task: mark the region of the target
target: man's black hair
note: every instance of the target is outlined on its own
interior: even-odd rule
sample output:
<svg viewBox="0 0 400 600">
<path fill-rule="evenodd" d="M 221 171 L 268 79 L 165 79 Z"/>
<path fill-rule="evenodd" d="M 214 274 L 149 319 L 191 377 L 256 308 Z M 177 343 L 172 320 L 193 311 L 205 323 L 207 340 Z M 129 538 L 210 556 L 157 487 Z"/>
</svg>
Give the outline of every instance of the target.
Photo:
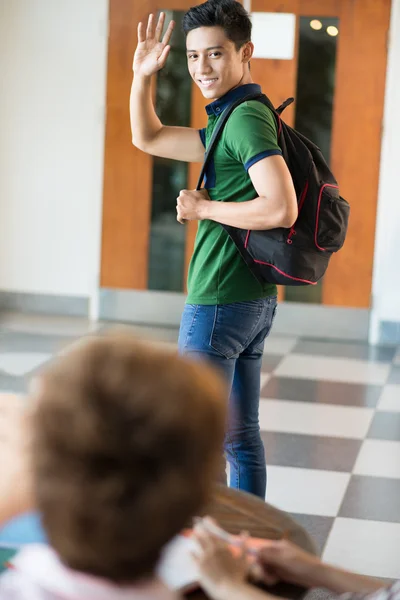
<svg viewBox="0 0 400 600">
<path fill-rule="evenodd" d="M 234 0 L 209 0 L 201 4 L 193 7 L 188 10 L 183 19 L 183 30 L 186 36 L 191 31 L 201 27 L 221 27 L 224 31 L 227 38 L 235 44 L 237 51 L 247 42 L 251 41 L 252 24 L 248 13 L 240 3 Z"/>
</svg>

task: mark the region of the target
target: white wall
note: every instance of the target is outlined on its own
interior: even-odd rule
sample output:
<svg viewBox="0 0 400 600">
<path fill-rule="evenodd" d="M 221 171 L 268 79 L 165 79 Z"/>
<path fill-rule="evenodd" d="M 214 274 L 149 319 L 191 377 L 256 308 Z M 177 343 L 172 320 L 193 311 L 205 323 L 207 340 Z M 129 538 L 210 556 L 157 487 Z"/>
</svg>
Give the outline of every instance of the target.
<svg viewBox="0 0 400 600">
<path fill-rule="evenodd" d="M 400 33 L 400 0 L 392 0 L 392 10 L 386 92 L 384 124 L 381 159 L 380 182 L 374 266 L 373 291 L 373 313 L 371 337 L 374 342 L 378 338 L 379 322 L 385 321 L 400 322 L 400 186 L 399 182 L 400 172 Z"/>
<path fill-rule="evenodd" d="M 108 0 L 0 0 L 0 290 L 50 294 L 89 296 L 97 285 L 99 268 L 105 116 L 105 90 L 107 50 Z"/>
</svg>

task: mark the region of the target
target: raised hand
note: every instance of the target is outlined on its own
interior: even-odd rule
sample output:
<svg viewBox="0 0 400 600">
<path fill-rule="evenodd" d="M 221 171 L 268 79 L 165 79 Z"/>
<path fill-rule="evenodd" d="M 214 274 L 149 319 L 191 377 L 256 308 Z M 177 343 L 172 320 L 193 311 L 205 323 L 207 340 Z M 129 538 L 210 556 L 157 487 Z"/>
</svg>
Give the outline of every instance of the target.
<svg viewBox="0 0 400 600">
<path fill-rule="evenodd" d="M 162 37 L 165 21 L 165 13 L 161 13 L 156 26 L 154 15 L 151 14 L 148 20 L 147 28 L 145 31 L 145 25 L 141 22 L 138 27 L 138 44 L 134 55 L 133 64 L 133 70 L 136 76 L 146 77 L 150 77 L 165 66 L 171 47 L 169 43 L 175 24 L 173 21 L 170 22 L 163 37 Z"/>
</svg>

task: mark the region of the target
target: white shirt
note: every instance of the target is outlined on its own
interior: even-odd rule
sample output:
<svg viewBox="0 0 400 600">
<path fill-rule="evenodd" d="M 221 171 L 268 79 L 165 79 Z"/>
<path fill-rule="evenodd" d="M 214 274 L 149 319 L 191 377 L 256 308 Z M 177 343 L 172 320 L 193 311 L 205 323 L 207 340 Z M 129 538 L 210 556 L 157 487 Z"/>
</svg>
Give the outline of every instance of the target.
<svg viewBox="0 0 400 600">
<path fill-rule="evenodd" d="M 118 586 L 103 579 L 76 572 L 63 565 L 57 555 L 50 547 L 43 545 L 31 545 L 26 547 L 10 561 L 10 569 L 0 577 L 0 600 L 179 600 L 180 596 L 170 590 L 160 581 L 156 579 L 151 581 L 127 587 Z"/>
</svg>

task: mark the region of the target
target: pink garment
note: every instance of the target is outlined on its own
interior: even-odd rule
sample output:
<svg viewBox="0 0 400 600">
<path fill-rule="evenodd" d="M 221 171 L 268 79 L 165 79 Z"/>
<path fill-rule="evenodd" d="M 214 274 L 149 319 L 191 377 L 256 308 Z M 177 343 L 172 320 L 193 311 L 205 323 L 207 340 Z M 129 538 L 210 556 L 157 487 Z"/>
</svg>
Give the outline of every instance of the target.
<svg viewBox="0 0 400 600">
<path fill-rule="evenodd" d="M 0 577 L 0 600 L 179 600 L 180 597 L 166 587 L 163 583 L 156 579 L 151 581 L 127 587 L 121 587 L 101 579 L 73 571 L 62 564 L 57 555 L 52 549 L 44 545 L 32 545 L 26 547 L 12 559 L 10 569 Z"/>
</svg>

